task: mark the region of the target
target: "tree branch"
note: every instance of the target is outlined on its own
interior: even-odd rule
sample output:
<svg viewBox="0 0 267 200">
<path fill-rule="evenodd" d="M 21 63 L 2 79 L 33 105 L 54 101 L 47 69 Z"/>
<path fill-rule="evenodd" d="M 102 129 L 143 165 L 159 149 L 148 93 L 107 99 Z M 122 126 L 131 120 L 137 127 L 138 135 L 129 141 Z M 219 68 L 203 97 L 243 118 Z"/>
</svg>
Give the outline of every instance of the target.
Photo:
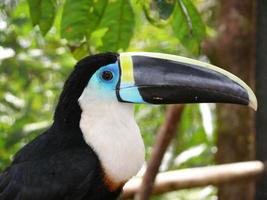
<svg viewBox="0 0 267 200">
<path fill-rule="evenodd" d="M 263 174 L 264 170 L 266 169 L 263 162 L 258 161 L 251 161 L 247 162 L 242 162 L 238 163 L 226 164 L 216 166 L 202 167 L 187 169 L 173 171 L 161 173 L 157 176 L 153 190 L 152 195 L 160 194 L 181 189 L 196 187 L 211 185 L 219 185 L 225 183 L 234 182 L 251 179 L 254 179 Z M 134 178 L 125 185 L 121 199 L 127 199 L 133 197 L 138 191 L 141 186 L 141 178 Z"/>
</svg>

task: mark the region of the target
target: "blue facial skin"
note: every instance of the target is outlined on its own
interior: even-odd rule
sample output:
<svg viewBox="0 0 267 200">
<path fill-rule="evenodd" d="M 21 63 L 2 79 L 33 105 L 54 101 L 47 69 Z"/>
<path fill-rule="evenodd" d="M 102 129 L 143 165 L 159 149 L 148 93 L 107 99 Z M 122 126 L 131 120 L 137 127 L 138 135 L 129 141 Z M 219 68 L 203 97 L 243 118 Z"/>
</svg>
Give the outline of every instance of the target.
<svg viewBox="0 0 267 200">
<path fill-rule="evenodd" d="M 134 103 L 146 103 L 143 99 L 137 87 L 130 84 L 123 84 L 125 85 L 121 85 L 121 88 L 119 92 L 120 98 L 124 101 Z"/>
<path fill-rule="evenodd" d="M 110 64 L 102 67 L 98 70 L 95 73 L 91 78 L 88 84 L 88 86 L 91 90 L 94 89 L 94 95 L 97 95 L 102 98 L 105 98 L 106 100 L 113 99 L 116 97 L 116 88 L 118 83 L 120 79 L 120 74 L 119 65 L 117 61 L 116 63 Z M 120 83 L 119 95 L 121 100 L 126 102 L 139 103 L 145 103 L 140 94 L 137 87 L 133 84 L 124 83 Z M 105 71 L 111 72 L 113 76 L 111 80 L 104 80 L 102 76 Z"/>
<path fill-rule="evenodd" d="M 110 64 L 102 67 L 97 70 L 91 78 L 88 84 L 88 86 L 93 94 L 94 95 L 96 95 L 107 100 L 110 99 L 114 99 L 115 96 L 116 98 L 116 86 L 119 80 L 120 76 L 118 63 L 116 62 L 117 63 Z M 102 76 L 104 71 L 107 71 L 112 73 L 112 79 L 108 80 L 103 79 L 103 77 Z"/>
</svg>

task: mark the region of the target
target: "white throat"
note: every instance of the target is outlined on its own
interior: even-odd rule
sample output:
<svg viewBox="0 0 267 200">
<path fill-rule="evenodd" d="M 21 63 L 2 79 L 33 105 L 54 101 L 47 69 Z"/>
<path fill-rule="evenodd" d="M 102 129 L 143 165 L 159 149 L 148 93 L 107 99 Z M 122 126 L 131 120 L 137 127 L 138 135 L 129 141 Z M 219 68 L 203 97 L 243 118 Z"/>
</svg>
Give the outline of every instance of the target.
<svg viewBox="0 0 267 200">
<path fill-rule="evenodd" d="M 134 119 L 133 104 L 119 103 L 116 98 L 107 100 L 104 98 L 100 98 L 94 95 L 91 89 L 85 88 L 85 89 L 79 99 L 79 103 L 82 111 L 80 123 L 80 127 L 84 138 L 87 144 L 90 145 L 97 154 L 105 172 L 112 181 L 120 183 L 128 180 L 138 172 L 144 162 L 144 145 L 141 137 L 139 128 Z"/>
</svg>

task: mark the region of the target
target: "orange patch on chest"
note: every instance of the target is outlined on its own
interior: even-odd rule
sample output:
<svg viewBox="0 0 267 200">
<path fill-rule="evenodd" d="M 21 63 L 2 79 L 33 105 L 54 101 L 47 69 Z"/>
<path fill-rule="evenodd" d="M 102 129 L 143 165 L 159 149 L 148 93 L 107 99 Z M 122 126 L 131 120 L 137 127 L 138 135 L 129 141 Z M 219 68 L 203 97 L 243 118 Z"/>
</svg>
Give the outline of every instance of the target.
<svg viewBox="0 0 267 200">
<path fill-rule="evenodd" d="M 120 182 L 116 182 L 112 181 L 112 180 L 105 172 L 104 177 L 104 183 L 107 187 L 110 192 L 113 192 L 117 190 L 118 189 L 122 188 L 127 181 Z"/>
</svg>

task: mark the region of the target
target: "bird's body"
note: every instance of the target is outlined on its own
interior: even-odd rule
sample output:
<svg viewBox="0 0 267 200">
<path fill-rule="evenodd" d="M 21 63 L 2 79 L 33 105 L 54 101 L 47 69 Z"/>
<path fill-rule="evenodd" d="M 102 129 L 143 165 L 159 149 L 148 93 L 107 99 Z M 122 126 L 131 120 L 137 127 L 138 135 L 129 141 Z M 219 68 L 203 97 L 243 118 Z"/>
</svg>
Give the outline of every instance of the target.
<svg viewBox="0 0 267 200">
<path fill-rule="evenodd" d="M 137 173 L 144 161 L 144 146 L 139 129 L 134 119 L 132 103 L 144 103 L 163 104 L 187 102 L 191 103 L 206 102 L 222 102 L 235 103 L 257 107 L 256 98 L 248 86 L 236 77 L 213 66 L 188 59 L 170 55 L 150 53 L 107 53 L 87 57 L 78 62 L 65 84 L 55 111 L 53 123 L 49 129 L 21 149 L 15 156 L 10 166 L 0 174 L 0 200 L 112 200 L 118 197 L 125 182 Z"/>
</svg>

